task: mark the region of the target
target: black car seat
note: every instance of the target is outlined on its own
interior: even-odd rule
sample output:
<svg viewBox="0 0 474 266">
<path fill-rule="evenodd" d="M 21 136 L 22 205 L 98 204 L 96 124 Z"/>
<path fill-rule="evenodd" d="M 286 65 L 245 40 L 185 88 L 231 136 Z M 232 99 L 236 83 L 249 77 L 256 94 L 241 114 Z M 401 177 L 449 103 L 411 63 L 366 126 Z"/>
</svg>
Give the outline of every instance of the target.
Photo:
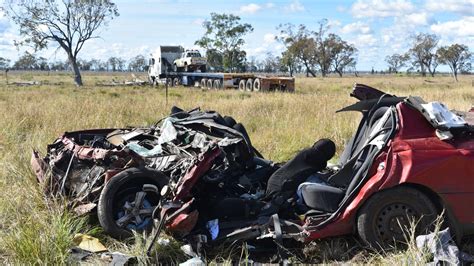
<svg viewBox="0 0 474 266">
<path fill-rule="evenodd" d="M 317 141 L 314 145 L 299 152 L 294 158 L 282 165 L 269 179 L 267 183 L 266 198 L 274 198 L 278 195 L 286 198 L 294 194 L 299 184 L 303 182 L 309 174 L 322 170 L 326 167 L 327 161 L 333 157 L 335 153 L 335 143 L 328 139 L 322 139 Z"/>
<path fill-rule="evenodd" d="M 367 144 L 374 138 L 373 131 L 382 117 L 390 107 L 381 107 L 370 114 L 364 115 L 361 125 L 356 133 L 344 150 L 342 154 L 344 163 L 341 167 L 341 169 L 327 179 L 326 182 L 305 184 L 301 189 L 301 195 L 306 205 L 312 209 L 327 212 L 333 212 L 338 209 L 341 202 L 357 185 L 366 174 L 369 169 L 374 158 L 380 150 L 377 146 Z M 389 118 L 381 128 L 389 128 L 393 127 Z"/>
</svg>

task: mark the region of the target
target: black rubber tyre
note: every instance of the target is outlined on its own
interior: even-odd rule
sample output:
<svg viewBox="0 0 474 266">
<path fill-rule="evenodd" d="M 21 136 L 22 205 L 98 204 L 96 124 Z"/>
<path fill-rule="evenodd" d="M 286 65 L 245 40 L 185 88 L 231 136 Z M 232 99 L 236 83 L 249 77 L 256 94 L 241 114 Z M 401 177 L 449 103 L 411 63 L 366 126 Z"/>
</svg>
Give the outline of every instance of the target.
<svg viewBox="0 0 474 266">
<path fill-rule="evenodd" d="M 171 87 L 173 86 L 173 84 L 172 80 L 173 82 L 172 78 L 167 78 L 166 81 L 167 85 Z"/>
<path fill-rule="evenodd" d="M 200 82 L 200 86 L 203 90 L 204 89 L 207 87 L 207 80 L 208 79 L 204 78 L 203 79 L 202 78 Z"/>
<path fill-rule="evenodd" d="M 411 220 L 416 223 L 415 235 L 428 232 L 434 229 L 434 223 L 438 214 L 436 207 L 428 197 L 423 193 L 413 188 L 407 187 L 396 187 L 376 193 L 368 200 L 359 211 L 357 219 L 357 226 L 358 234 L 365 243 L 376 249 L 387 249 L 395 246 L 400 247 L 405 246 L 409 233 Z"/>
<path fill-rule="evenodd" d="M 261 87 L 261 83 L 260 78 L 256 78 L 253 84 L 253 91 L 257 92 L 260 91 Z"/>
<path fill-rule="evenodd" d="M 179 79 L 180 78 L 174 78 L 173 81 L 173 87 L 176 87 L 181 85 L 181 83 Z"/>
<path fill-rule="evenodd" d="M 214 90 L 218 90 L 221 89 L 221 83 L 219 79 L 215 79 L 214 81 L 213 79 L 213 88 Z"/>
<path fill-rule="evenodd" d="M 132 236 L 131 230 L 127 227 L 132 225 L 132 221 L 121 228 L 117 223 L 121 212 L 124 212 L 124 204 L 136 197 L 137 192 L 141 192 L 144 184 L 153 184 L 158 188 L 159 192 L 163 186 L 168 183 L 168 177 L 161 172 L 145 168 L 130 168 L 114 176 L 105 186 L 101 193 L 98 204 L 98 219 L 105 232 L 114 238 L 121 239 L 127 238 Z M 148 210 L 157 205 L 160 197 L 157 193 L 147 192 L 143 200 L 149 205 Z M 144 227 L 135 231 L 150 231 L 153 224 L 150 213 L 150 219 L 144 224 L 140 225 Z"/>
<path fill-rule="evenodd" d="M 239 81 L 239 90 L 243 92 L 244 91 L 245 91 L 246 84 L 246 80 L 243 79 Z"/>
<path fill-rule="evenodd" d="M 213 80 L 212 79 L 208 79 L 206 84 L 206 88 L 209 90 L 211 90 L 213 87 Z"/>
<path fill-rule="evenodd" d="M 248 79 L 246 82 L 246 87 L 245 85 L 246 91 L 251 92 L 253 91 L 253 81 L 252 79 Z"/>
</svg>

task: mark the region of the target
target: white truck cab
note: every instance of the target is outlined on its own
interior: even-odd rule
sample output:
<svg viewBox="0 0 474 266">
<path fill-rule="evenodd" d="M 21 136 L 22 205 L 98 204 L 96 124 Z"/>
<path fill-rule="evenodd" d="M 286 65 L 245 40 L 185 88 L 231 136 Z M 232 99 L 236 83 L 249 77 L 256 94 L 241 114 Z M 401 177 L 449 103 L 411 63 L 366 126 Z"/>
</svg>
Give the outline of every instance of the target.
<svg viewBox="0 0 474 266">
<path fill-rule="evenodd" d="M 152 54 L 149 60 L 149 65 L 148 72 L 149 80 L 153 83 L 159 79 L 163 78 L 165 74 L 173 71 L 173 65 L 175 60 L 179 58 L 182 53 L 184 52 L 184 48 L 181 46 L 159 46 L 155 53 Z"/>
</svg>

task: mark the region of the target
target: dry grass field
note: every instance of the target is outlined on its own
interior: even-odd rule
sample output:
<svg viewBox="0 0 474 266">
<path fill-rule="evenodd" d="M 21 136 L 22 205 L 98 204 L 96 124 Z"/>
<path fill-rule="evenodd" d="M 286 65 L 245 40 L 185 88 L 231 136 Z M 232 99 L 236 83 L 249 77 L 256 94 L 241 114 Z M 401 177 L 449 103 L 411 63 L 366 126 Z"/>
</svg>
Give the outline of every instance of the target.
<svg viewBox="0 0 474 266">
<path fill-rule="evenodd" d="M 62 208 L 62 202 L 53 202 L 44 198 L 29 165 L 31 148 L 39 148 L 43 153 L 48 144 L 63 132 L 79 129 L 148 125 L 165 116 L 173 105 L 186 109 L 197 107 L 231 115 L 246 126 L 254 145 L 266 157 L 275 161 L 287 160 L 299 150 L 324 137 L 334 140 L 340 151 L 358 124 L 359 115 L 355 113 L 334 113 L 338 109 L 356 101 L 348 96 L 352 85 L 356 82 L 367 84 L 396 95 L 418 95 L 429 101 L 442 101 L 451 109 L 468 110 L 474 103 L 474 76 L 462 76 L 459 83 L 454 83 L 451 77 L 426 77 L 386 76 L 311 78 L 297 78 L 295 93 L 245 93 L 237 91 L 210 91 L 193 88 L 171 88 L 167 105 L 165 99 L 165 90 L 161 87 L 108 87 L 94 86 L 96 82 L 114 79 L 119 80 L 130 79 L 129 74 L 84 74 L 85 87 L 74 88 L 70 74 L 44 73 L 9 73 L 9 81 L 39 80 L 43 85 L 21 87 L 7 84 L 2 77 L 0 85 L 0 260 L 4 263 L 34 264 L 65 263 L 75 232 L 88 233 L 98 237 L 111 249 L 139 256 L 139 262 L 145 262 L 143 249 L 144 240 L 140 236 L 128 243 L 120 243 L 101 234 L 100 230 L 83 218 L 78 218 Z M 317 262 L 329 262 L 343 258 L 355 240 L 336 239 L 311 244 L 311 248 L 302 260 Z M 359 262 L 378 263 L 423 263 L 422 258 L 416 256 L 417 251 L 387 254 L 371 254 L 358 256 Z M 175 248 L 176 243 L 161 251 L 175 261 L 183 258 Z M 224 262 L 227 255 L 222 255 Z"/>
</svg>

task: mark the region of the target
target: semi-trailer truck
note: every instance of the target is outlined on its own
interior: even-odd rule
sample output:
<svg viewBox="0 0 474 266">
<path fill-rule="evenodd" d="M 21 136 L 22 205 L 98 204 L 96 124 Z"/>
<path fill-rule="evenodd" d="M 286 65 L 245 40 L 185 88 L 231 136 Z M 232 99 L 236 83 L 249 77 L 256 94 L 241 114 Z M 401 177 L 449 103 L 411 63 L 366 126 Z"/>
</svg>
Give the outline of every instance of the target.
<svg viewBox="0 0 474 266">
<path fill-rule="evenodd" d="M 176 67 L 176 62 L 184 61 L 182 57 L 186 55 L 186 51 L 180 46 L 160 46 L 152 56 L 149 61 L 148 75 L 151 83 L 156 84 L 160 82 L 165 82 L 171 86 L 191 86 L 210 89 L 238 89 L 242 91 L 286 91 L 293 92 L 295 89 L 295 81 L 293 77 L 274 76 L 251 73 L 225 73 L 203 72 L 206 67 L 199 67 L 189 66 L 185 68 L 181 67 Z M 195 72 L 187 72 L 191 69 L 195 69 Z M 198 64 L 203 64 L 201 59 Z M 187 61 L 193 62 L 191 59 Z"/>
</svg>

